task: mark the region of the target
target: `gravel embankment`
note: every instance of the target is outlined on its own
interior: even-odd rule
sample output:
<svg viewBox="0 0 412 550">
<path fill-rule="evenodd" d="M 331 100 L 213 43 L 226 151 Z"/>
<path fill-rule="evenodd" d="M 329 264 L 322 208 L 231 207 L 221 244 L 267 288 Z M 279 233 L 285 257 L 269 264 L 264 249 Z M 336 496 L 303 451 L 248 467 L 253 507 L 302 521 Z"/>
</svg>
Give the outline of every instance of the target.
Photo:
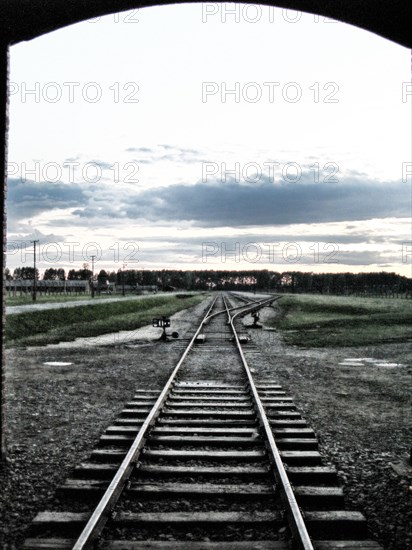
<svg viewBox="0 0 412 550">
<path fill-rule="evenodd" d="M 277 333 L 270 331 L 253 331 L 253 336 L 262 351 L 262 357 L 254 359 L 257 376 L 275 377 L 294 398 L 296 403 L 317 433 L 325 459 L 337 467 L 343 484 L 349 508 L 363 512 L 368 520 L 371 533 L 379 540 L 386 550 L 406 550 L 412 546 L 412 467 L 406 476 L 397 475 L 390 464 L 406 461 L 412 444 L 411 424 L 412 416 L 411 402 L 412 398 L 412 347 L 409 343 L 345 348 L 307 349 L 285 346 Z M 380 359 L 382 363 L 369 361 L 347 362 L 349 358 Z M 268 307 L 261 316 L 262 321 L 276 313 Z M 245 323 L 251 323 L 251 318 L 246 318 Z"/>
<path fill-rule="evenodd" d="M 148 343 L 145 335 L 140 344 L 123 344 L 115 346 L 49 347 L 7 350 L 7 432 L 9 453 L 5 467 L 0 468 L 0 549 L 5 550 L 17 550 L 23 541 L 25 530 L 38 512 L 45 510 L 52 499 L 56 488 L 68 475 L 78 462 L 87 458 L 102 432 L 109 425 L 138 388 L 161 389 L 174 367 L 181 353 L 181 344 L 177 341 L 162 343 Z M 199 317 L 205 306 L 205 301 L 188 311 L 182 311 L 173 316 L 171 330 L 177 330 L 183 337 L 190 326 L 190 321 Z M 69 364 L 65 365 L 44 365 L 55 361 Z"/>
<path fill-rule="evenodd" d="M 275 332 L 254 330 L 251 334 L 262 352 L 251 354 L 251 365 L 258 376 L 274 377 L 290 392 L 319 436 L 326 459 L 336 465 L 344 484 L 349 506 L 364 512 L 372 530 L 387 550 L 406 550 L 412 546 L 411 478 L 399 477 L 389 464 L 404 459 L 410 447 L 412 350 L 409 343 L 344 349 L 303 349 L 285 346 Z M 130 399 L 137 388 L 161 389 L 181 353 L 182 345 L 178 342 L 156 344 L 148 342 L 146 338 L 139 343 L 77 348 L 32 348 L 7 351 L 7 408 L 9 455 L 6 467 L 0 470 L 0 549 L 17 550 L 24 539 L 25 530 L 34 516 L 51 502 L 55 489 L 80 460 L 86 459 L 102 432 Z M 205 305 L 200 304 L 188 312 L 181 312 L 175 316 L 172 328 L 184 335 L 191 319 L 198 318 Z M 372 363 L 355 366 L 339 365 L 348 357 L 356 358 L 371 357 L 405 365 L 400 367 L 380 367 Z M 273 308 L 267 308 L 260 318 L 264 323 L 265 315 L 274 315 Z M 71 365 L 44 365 L 52 361 L 67 362 Z"/>
</svg>

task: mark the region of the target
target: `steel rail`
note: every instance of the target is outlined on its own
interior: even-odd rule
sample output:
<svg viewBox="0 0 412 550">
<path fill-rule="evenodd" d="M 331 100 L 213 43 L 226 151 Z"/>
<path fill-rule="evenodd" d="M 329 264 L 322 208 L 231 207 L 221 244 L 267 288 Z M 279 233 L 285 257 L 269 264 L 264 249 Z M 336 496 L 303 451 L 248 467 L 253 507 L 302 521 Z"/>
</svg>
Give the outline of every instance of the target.
<svg viewBox="0 0 412 550">
<path fill-rule="evenodd" d="M 207 312 L 165 385 L 165 386 L 140 429 L 136 437 L 107 489 L 95 509 L 83 530 L 71 549 L 74 550 L 87 550 L 94 541 L 98 538 L 106 523 L 110 514 L 130 476 L 139 456 L 141 450 L 145 442 L 145 437 L 150 427 L 156 419 L 160 412 L 162 406 L 168 397 L 177 374 L 181 366 L 194 343 L 199 333 L 203 327 L 205 320 L 216 303 L 217 295 Z"/>
<path fill-rule="evenodd" d="M 140 452 L 145 443 L 145 437 L 150 427 L 160 413 L 161 408 L 168 397 L 175 379 L 179 370 L 205 323 L 212 317 L 226 312 L 226 310 L 222 310 L 210 316 L 210 314 L 217 300 L 216 296 L 172 373 L 160 395 L 145 420 L 125 457 L 107 489 L 92 514 L 83 530 L 71 549 L 74 550 L 86 550 L 90 548 L 92 543 L 98 538 L 104 527 L 110 514 L 131 474 L 132 470 L 137 462 Z M 247 307 L 247 305 L 230 308 L 231 311 Z M 252 307 L 256 307 L 255 303 Z"/>
<path fill-rule="evenodd" d="M 233 292 L 229 292 L 229 295 L 236 299 L 246 302 L 249 302 L 249 304 L 254 303 L 252 302 L 256 303 L 260 300 L 259 299 L 253 298 L 253 299 L 247 296 L 243 296 L 238 294 L 238 293 L 231 291 Z"/>
<path fill-rule="evenodd" d="M 272 296 L 272 297 L 260 300 L 259 302 L 255 302 L 247 304 L 240 306 L 228 308 L 226 304 L 226 300 L 224 297 L 223 299 L 226 306 L 226 311 L 228 315 L 229 324 L 234 317 L 243 313 L 249 313 L 255 310 L 259 310 L 267 305 L 269 305 L 274 301 L 282 298 L 282 296 Z M 230 312 L 236 309 L 240 309 L 241 308 L 246 308 L 246 311 L 238 311 L 235 315 L 231 316 Z"/>
<path fill-rule="evenodd" d="M 276 476 L 282 488 L 286 503 L 290 511 L 291 529 L 297 539 L 298 546 L 304 550 L 314 550 L 312 543 L 291 485 L 273 435 L 270 424 L 254 383 L 253 378 L 248 365 L 238 338 L 234 323 L 235 319 L 240 312 L 238 312 L 231 316 L 228 310 L 228 315 L 239 353 L 247 375 L 250 388 L 256 405 L 257 413 L 260 419 L 265 432 L 265 435 L 269 444 L 269 452 L 276 466 Z M 226 306 L 225 298 L 224 302 Z"/>
<path fill-rule="evenodd" d="M 205 319 L 205 323 L 206 323 L 212 318 L 223 313 L 225 313 L 228 311 L 232 311 L 244 308 L 252 308 L 259 307 L 257 308 L 263 307 L 265 306 L 260 306 L 261 301 L 262 302 L 267 302 L 268 300 L 271 302 L 275 300 L 275 299 L 279 299 L 281 297 L 277 297 L 273 298 L 273 297 L 269 299 L 262 299 L 257 302 L 253 302 L 253 304 L 244 304 L 237 306 L 235 306 L 221 310 L 210 315 Z M 243 312 L 238 312 L 241 313 Z"/>
<path fill-rule="evenodd" d="M 226 309 L 223 309 L 209 315 L 205 320 L 205 324 L 206 324 L 210 321 L 209 320 L 215 317 L 224 313 L 226 313 Z M 244 305 L 236 306 L 229 309 L 233 310 L 238 309 L 246 307 L 246 305 L 242 304 Z"/>
</svg>

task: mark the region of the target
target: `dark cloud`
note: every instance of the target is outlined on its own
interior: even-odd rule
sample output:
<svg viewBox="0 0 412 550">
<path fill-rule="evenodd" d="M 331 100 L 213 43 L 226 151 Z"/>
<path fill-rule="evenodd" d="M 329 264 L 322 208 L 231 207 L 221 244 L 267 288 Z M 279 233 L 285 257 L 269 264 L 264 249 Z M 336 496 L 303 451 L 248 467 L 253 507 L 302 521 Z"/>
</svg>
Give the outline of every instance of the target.
<svg viewBox="0 0 412 550">
<path fill-rule="evenodd" d="M 101 169 L 106 170 L 113 170 L 113 168 L 114 164 L 103 161 L 97 160 L 93 160 L 89 162 L 91 163 L 90 164 L 99 166 Z"/>
<path fill-rule="evenodd" d="M 392 250 L 390 256 L 388 256 L 388 251 L 378 250 L 380 251 L 351 251 L 337 250 L 334 256 L 335 263 L 354 266 L 369 265 L 379 265 L 383 262 L 389 262 L 398 263 L 401 261 L 401 257 Z"/>
<path fill-rule="evenodd" d="M 166 154 L 159 157 L 160 158 L 153 159 L 153 161 L 179 162 L 183 162 L 187 164 L 190 163 L 197 163 L 202 162 L 202 159 L 200 159 L 196 156 L 193 156 L 192 153 L 183 152 L 176 153 Z M 207 162 L 204 158 L 203 162 Z"/>
<path fill-rule="evenodd" d="M 156 152 L 156 151 L 157 150 L 145 147 L 130 147 L 124 150 L 127 152 L 147 153 L 152 154 Z"/>
<path fill-rule="evenodd" d="M 17 247 L 24 248 L 33 248 L 32 240 L 38 240 L 40 244 L 49 243 L 60 243 L 65 241 L 67 238 L 60 235 L 56 235 L 52 233 L 45 234 L 37 230 L 34 230 L 29 233 L 12 234 L 8 240 L 6 247 L 7 253 L 13 252 Z"/>
<path fill-rule="evenodd" d="M 189 186 L 181 184 L 147 190 L 130 199 L 124 209 L 129 218 L 171 222 L 192 221 L 198 226 L 209 227 L 229 226 L 233 227 L 337 222 L 389 217 L 408 217 L 411 211 L 410 192 L 409 186 L 400 182 L 382 183 L 353 178 L 342 179 L 339 183 L 287 183 L 275 184 L 261 178 L 263 182 L 256 184 L 242 184 L 232 181 L 199 183 Z"/>
<path fill-rule="evenodd" d="M 33 260 L 33 240 L 38 240 L 37 247 L 38 254 L 37 258 L 40 263 L 44 256 L 41 254 L 41 250 L 48 250 L 50 254 L 57 249 L 57 250 L 61 249 L 60 244 L 65 242 L 66 238 L 52 233 L 45 234 L 38 230 L 31 228 L 31 232 L 21 233 L 14 233 L 9 236 L 6 246 L 6 263 L 11 270 L 13 270 L 13 266 L 19 265 L 32 264 Z"/>
<path fill-rule="evenodd" d="M 199 156 L 201 152 L 195 149 L 178 147 L 178 146 L 164 144 L 160 144 L 157 148 L 139 147 L 131 147 L 126 149 L 125 151 L 131 153 L 136 153 L 150 155 L 150 159 L 138 160 L 137 162 L 146 164 L 158 162 L 179 162 L 192 163 L 200 161 Z"/>
<path fill-rule="evenodd" d="M 133 163 L 134 162 L 138 164 L 152 164 L 153 162 L 152 160 L 144 159 L 133 159 Z"/>
<path fill-rule="evenodd" d="M 165 144 L 161 144 L 160 146 L 167 150 L 173 150 L 179 153 L 182 153 L 196 155 L 200 154 L 200 151 L 195 149 L 189 148 L 184 148 L 172 145 Z"/>
<path fill-rule="evenodd" d="M 350 176 L 354 177 L 363 178 L 368 178 L 368 176 L 366 172 L 363 172 L 355 170 L 353 170 L 353 169 L 349 171 Z"/>
<path fill-rule="evenodd" d="M 250 264 L 263 265 L 303 265 L 309 269 L 316 269 L 321 265 L 326 268 L 330 265 L 335 264 L 351 266 L 397 264 L 401 261 L 402 247 L 394 247 L 388 242 L 378 250 L 351 249 L 351 244 L 356 240 L 356 246 L 363 241 L 359 238 L 349 242 L 345 235 L 339 235 L 328 237 L 317 235 L 308 236 L 299 234 L 293 235 L 276 235 L 270 236 L 254 235 L 216 236 L 192 237 L 188 235 L 181 236 L 141 237 L 137 234 L 121 239 L 120 244 L 124 242 L 135 242 L 139 247 L 139 258 L 144 262 L 155 260 L 162 258 L 162 262 L 175 261 L 177 257 L 187 259 L 181 261 L 196 262 L 201 266 L 205 263 L 208 267 L 221 265 L 222 269 L 228 263 L 236 261 Z"/>
<path fill-rule="evenodd" d="M 264 235 L 256 233 L 249 233 L 246 235 L 241 234 L 237 235 L 231 235 L 230 237 L 211 235 L 199 237 L 180 237 L 173 235 L 173 237 L 145 237 L 144 241 L 151 242 L 172 242 L 179 246 L 183 243 L 200 244 L 203 242 L 215 242 L 219 244 L 226 241 L 232 243 L 238 243 L 242 246 L 252 243 L 273 243 L 277 242 L 282 243 L 292 242 L 325 243 L 354 244 L 376 242 L 381 243 L 391 241 L 386 236 L 379 239 L 371 238 L 366 234 L 353 235 L 347 234 L 331 234 L 327 235 L 317 234 L 303 234 L 299 232 L 288 234 L 279 233 L 275 231 L 271 234 Z M 136 239 L 135 235 L 129 239 Z"/>
<path fill-rule="evenodd" d="M 176 258 L 179 257 L 179 262 L 196 262 L 200 267 L 222 269 L 235 262 L 241 262 L 243 267 L 248 264 L 252 268 L 267 267 L 278 265 L 289 266 L 291 270 L 303 265 L 306 270 L 318 270 L 321 265 L 326 271 L 329 266 L 335 265 L 344 266 L 362 266 L 367 265 L 388 266 L 399 263 L 401 259 L 401 251 L 391 250 L 370 251 L 366 250 L 353 251 L 344 250 L 337 243 L 332 247 L 323 248 L 321 243 L 317 254 L 308 242 L 289 246 L 292 241 L 280 242 L 278 246 L 268 246 L 269 241 L 256 240 L 242 241 L 235 239 L 206 239 L 195 243 L 190 240 L 181 239 L 177 243 L 175 239 L 168 242 L 151 244 L 146 237 L 135 242 L 139 245 L 139 261 L 144 262 L 156 261 L 161 257 L 163 262 L 176 262 Z"/>
<path fill-rule="evenodd" d="M 89 225 L 100 226 L 104 219 L 112 224 L 121 219 L 174 225 L 187 222 L 199 227 L 241 227 L 274 226 L 366 220 L 374 218 L 400 217 L 408 218 L 411 212 L 410 185 L 399 182 L 382 183 L 360 178 L 349 177 L 333 184 L 327 183 L 273 183 L 262 178 L 260 183 L 241 184 L 234 181 L 218 182 L 199 182 L 193 186 L 180 184 L 143 190 L 139 193 L 133 190 L 128 196 L 114 194 L 100 185 L 72 184 L 28 181 L 24 183 L 19 179 L 10 178 L 8 184 L 8 209 L 10 219 L 16 221 L 26 219 L 52 209 L 74 208 L 72 223 L 87 219 Z M 297 235 L 295 240 L 350 243 L 370 242 L 377 243 L 387 241 L 384 235 L 356 230 L 356 224 L 347 223 L 345 228 L 352 231 L 338 235 Z M 293 240 L 289 234 L 277 233 L 267 239 L 278 241 Z M 54 227 L 62 222 L 55 220 Z M 256 236 L 261 242 L 263 236 Z"/>
<path fill-rule="evenodd" d="M 105 206 L 99 207 L 88 206 L 76 209 L 71 213 L 75 216 L 88 219 L 93 218 L 97 218 L 100 220 L 107 218 L 115 218 L 119 219 L 121 216 L 121 211 L 114 206 L 108 205 L 106 204 Z"/>
<path fill-rule="evenodd" d="M 28 218 L 53 209 L 61 209 L 79 206 L 85 203 L 87 199 L 85 192 L 80 185 L 74 183 L 66 184 L 59 182 L 55 183 L 47 182 L 36 182 L 28 180 L 24 182 L 20 179 L 12 178 L 8 178 L 7 205 L 8 216 L 15 219 L 21 219 Z"/>
</svg>

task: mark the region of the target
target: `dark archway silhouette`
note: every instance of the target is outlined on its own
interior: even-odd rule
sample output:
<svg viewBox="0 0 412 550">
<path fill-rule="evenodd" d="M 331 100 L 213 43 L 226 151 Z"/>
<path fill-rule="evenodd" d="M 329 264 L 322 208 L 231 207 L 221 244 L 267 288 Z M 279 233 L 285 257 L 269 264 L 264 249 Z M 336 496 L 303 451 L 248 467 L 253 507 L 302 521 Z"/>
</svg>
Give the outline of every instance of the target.
<svg viewBox="0 0 412 550">
<path fill-rule="evenodd" d="M 9 46 L 26 40 L 30 40 L 49 32 L 95 17 L 132 9 L 176 3 L 194 3 L 200 0 L 182 0 L 175 2 L 163 0 L 1 0 L 0 15 L 0 134 L 3 140 L 0 149 L 0 169 L 3 176 L 3 207 L 1 211 L 3 238 L 3 253 L 1 257 L 1 265 L 4 279 L 6 245 L 6 214 L 5 209 L 7 142 L 8 115 L 7 111 Z M 411 30 L 412 12 L 412 2 L 403 0 L 297 0 L 245 2 L 244 3 L 259 4 L 296 10 L 333 18 L 359 27 L 393 41 L 405 47 L 412 48 L 412 34 Z M 4 404 L 5 394 L 5 371 L 2 365 L 0 381 L 0 460 L 6 457 Z M 5 287 L 3 283 L 2 308 L 2 322 L 4 327 L 5 317 Z M 2 364 L 5 364 L 3 330 L 2 335 Z"/>
<path fill-rule="evenodd" d="M 175 2 L 164 0 L 97 0 L 91 1 L 73 0 L 2 0 L 0 20 L 0 36 L 11 45 L 24 40 L 29 40 L 51 31 L 91 18 L 125 10 L 176 3 L 193 3 L 193 0 L 182 0 Z M 412 47 L 412 36 L 410 24 L 412 17 L 412 4 L 404 0 L 289 0 L 271 1 L 265 0 L 260 2 L 243 2 L 293 9 L 329 17 L 357 26 L 385 37 L 407 47 Z"/>
</svg>

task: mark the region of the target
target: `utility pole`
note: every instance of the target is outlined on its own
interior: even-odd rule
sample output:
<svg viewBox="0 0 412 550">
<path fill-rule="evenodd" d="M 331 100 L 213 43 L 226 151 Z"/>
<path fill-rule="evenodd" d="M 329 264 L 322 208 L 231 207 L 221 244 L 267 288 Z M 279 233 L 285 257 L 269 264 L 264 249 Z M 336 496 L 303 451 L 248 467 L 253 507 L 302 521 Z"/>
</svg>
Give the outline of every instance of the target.
<svg viewBox="0 0 412 550">
<path fill-rule="evenodd" d="M 122 274 L 122 295 L 125 296 L 125 276 L 124 271 L 127 264 L 123 263 Z"/>
<path fill-rule="evenodd" d="M 34 302 L 36 301 L 37 291 L 36 269 L 36 244 L 37 242 L 38 244 L 39 240 L 34 240 L 30 242 L 32 242 L 34 247 L 34 269 L 33 288 L 33 293 L 32 297 Z"/>
<path fill-rule="evenodd" d="M 92 268 L 91 285 L 91 296 L 93 299 L 95 295 L 94 288 L 94 260 L 96 256 L 94 255 L 91 256 L 92 262 Z"/>
</svg>

